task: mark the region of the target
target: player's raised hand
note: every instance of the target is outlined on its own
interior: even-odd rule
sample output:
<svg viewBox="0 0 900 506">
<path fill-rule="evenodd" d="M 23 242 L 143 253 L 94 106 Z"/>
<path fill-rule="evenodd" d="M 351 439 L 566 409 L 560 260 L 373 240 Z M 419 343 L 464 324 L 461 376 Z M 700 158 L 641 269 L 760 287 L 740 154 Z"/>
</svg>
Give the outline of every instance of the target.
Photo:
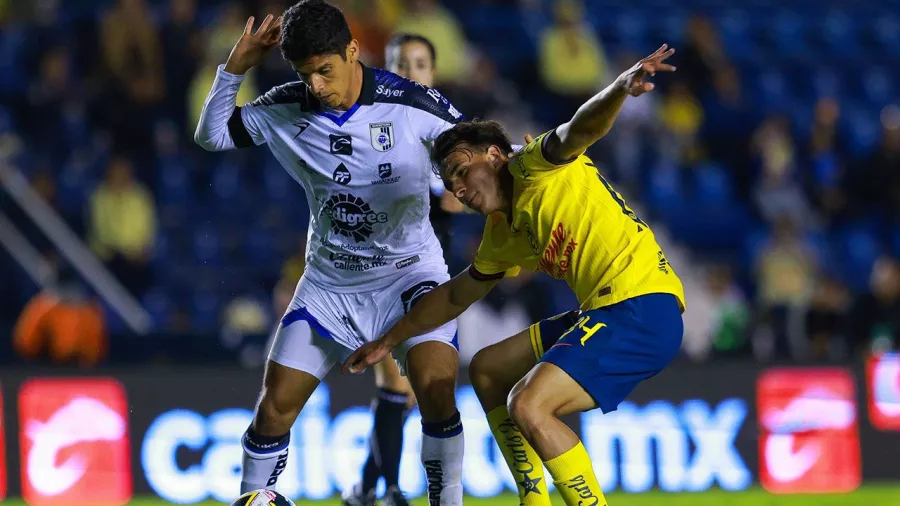
<svg viewBox="0 0 900 506">
<path fill-rule="evenodd" d="M 382 337 L 374 341 L 369 342 L 358 348 L 349 356 L 342 366 L 342 374 L 361 374 L 368 368 L 382 361 L 391 351 L 392 347 L 386 343 Z"/>
<path fill-rule="evenodd" d="M 265 56 L 280 43 L 282 18 L 280 15 L 277 19 L 269 13 L 254 33 L 253 29 L 255 18 L 251 16 L 248 20 L 242 35 L 233 48 L 225 65 L 225 71 L 234 74 L 244 74 L 251 68 L 262 63 Z"/>
<path fill-rule="evenodd" d="M 652 77 L 657 72 L 673 72 L 677 67 L 663 62 L 675 53 L 675 48 L 669 48 L 668 44 L 663 44 L 659 49 L 649 56 L 642 59 L 629 69 L 620 75 L 618 79 L 620 85 L 632 96 L 638 96 L 653 90 L 655 85 L 647 80 L 648 75 Z"/>
</svg>

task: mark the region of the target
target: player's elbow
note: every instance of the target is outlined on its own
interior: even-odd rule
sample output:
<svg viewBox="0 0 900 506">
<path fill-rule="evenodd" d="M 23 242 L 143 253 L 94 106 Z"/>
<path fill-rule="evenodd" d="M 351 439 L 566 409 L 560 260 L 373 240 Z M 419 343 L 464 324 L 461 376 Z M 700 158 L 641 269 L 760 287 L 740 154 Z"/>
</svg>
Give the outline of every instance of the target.
<svg viewBox="0 0 900 506">
<path fill-rule="evenodd" d="M 194 134 L 193 138 L 195 143 L 205 150 L 210 152 L 221 151 L 224 149 L 221 147 L 216 143 L 207 135 L 205 134 L 199 126 Z"/>
</svg>

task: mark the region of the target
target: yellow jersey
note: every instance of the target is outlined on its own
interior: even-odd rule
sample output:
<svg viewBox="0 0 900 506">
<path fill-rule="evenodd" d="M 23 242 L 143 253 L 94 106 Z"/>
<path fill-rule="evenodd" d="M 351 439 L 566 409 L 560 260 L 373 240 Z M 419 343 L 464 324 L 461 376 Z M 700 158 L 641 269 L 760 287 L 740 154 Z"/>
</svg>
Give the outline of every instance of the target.
<svg viewBox="0 0 900 506">
<path fill-rule="evenodd" d="M 473 278 L 485 280 L 517 275 L 520 268 L 548 274 L 558 279 L 564 279 L 575 294 L 583 311 L 610 305 L 645 294 L 666 293 L 675 295 L 684 311 L 685 303 L 682 283 L 668 262 L 649 227 L 628 206 L 621 195 L 605 180 L 591 160 L 583 154 L 560 165 L 547 161 L 542 147 L 548 132 L 538 137 L 514 155 L 507 166 L 514 179 L 512 217 L 496 212 L 487 217 L 482 239 L 470 271 Z"/>
</svg>

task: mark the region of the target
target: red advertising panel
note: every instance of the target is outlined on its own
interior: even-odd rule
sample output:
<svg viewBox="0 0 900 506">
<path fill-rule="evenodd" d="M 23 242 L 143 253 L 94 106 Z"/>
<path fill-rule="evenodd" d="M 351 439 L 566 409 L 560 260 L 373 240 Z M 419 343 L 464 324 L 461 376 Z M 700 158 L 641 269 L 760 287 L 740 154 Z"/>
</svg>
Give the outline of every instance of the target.
<svg viewBox="0 0 900 506">
<path fill-rule="evenodd" d="M 124 389 L 115 379 L 43 379 L 27 381 L 19 391 L 19 415 L 22 494 L 27 503 L 33 506 L 115 506 L 127 503 L 132 497 L 131 462 L 128 423 L 128 408 Z"/>
<path fill-rule="evenodd" d="M 826 493 L 851 491 L 858 487 L 862 477 L 854 379 L 847 370 L 837 368 L 820 369 L 776 369 L 767 371 L 760 376 L 757 383 L 757 402 L 760 431 L 759 447 L 760 467 L 760 482 L 765 489 L 773 493 Z"/>
<path fill-rule="evenodd" d="M 890 431 L 900 431 L 900 354 L 891 353 L 870 357 L 867 362 L 866 371 L 868 412 L 872 426 L 879 430 Z"/>
</svg>

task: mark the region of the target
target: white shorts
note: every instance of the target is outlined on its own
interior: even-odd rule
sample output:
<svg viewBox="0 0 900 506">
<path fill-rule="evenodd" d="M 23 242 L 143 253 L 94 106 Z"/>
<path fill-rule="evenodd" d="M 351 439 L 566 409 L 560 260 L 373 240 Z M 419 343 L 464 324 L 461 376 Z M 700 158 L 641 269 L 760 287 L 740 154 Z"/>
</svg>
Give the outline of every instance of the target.
<svg viewBox="0 0 900 506">
<path fill-rule="evenodd" d="M 445 266 L 424 265 L 403 273 L 394 283 L 375 291 L 356 293 L 335 293 L 301 276 L 293 298 L 277 329 L 269 354 L 269 360 L 290 368 L 303 371 L 322 379 L 336 363 L 343 363 L 350 353 L 366 342 L 374 341 L 392 327 L 422 295 L 450 279 Z M 401 373 L 405 374 L 406 356 L 409 349 L 417 344 L 428 341 L 444 342 L 458 350 L 457 325 L 455 319 L 429 333 L 409 339 L 394 350 L 394 357 L 400 367 Z"/>
</svg>

